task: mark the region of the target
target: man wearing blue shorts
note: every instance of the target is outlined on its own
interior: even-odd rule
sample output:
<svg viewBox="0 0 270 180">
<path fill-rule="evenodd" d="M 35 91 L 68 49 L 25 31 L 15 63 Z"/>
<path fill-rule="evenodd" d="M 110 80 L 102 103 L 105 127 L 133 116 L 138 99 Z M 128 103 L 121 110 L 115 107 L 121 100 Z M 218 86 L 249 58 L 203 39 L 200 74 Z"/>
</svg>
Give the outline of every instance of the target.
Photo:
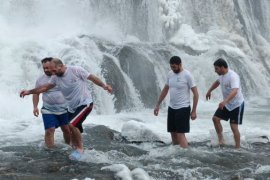
<svg viewBox="0 0 270 180">
<path fill-rule="evenodd" d="M 208 101 L 211 97 L 211 92 L 215 89 L 220 85 L 222 90 L 223 97 L 223 101 L 219 103 L 219 106 L 214 115 L 212 119 L 219 139 L 219 144 L 224 144 L 224 141 L 222 133 L 223 129 L 220 120 L 222 119 L 226 121 L 230 120 L 230 125 L 234 136 L 235 144 L 235 148 L 238 149 L 240 148 L 240 133 L 237 125 L 241 125 L 244 111 L 244 100 L 243 95 L 241 90 L 240 79 L 238 74 L 232 70 L 228 68 L 227 62 L 223 59 L 219 57 L 214 63 L 215 72 L 220 76 L 212 85 L 205 96 Z"/>
<path fill-rule="evenodd" d="M 54 137 L 55 129 L 60 126 L 62 130 L 65 143 L 70 144 L 70 134 L 69 125 L 68 127 L 69 122 L 67 110 L 67 105 L 63 95 L 57 86 L 55 86 L 55 87 L 46 92 L 45 91 L 42 95 L 43 105 L 41 109 L 45 131 L 45 143 L 48 148 L 53 148 L 54 146 Z M 36 87 L 38 87 L 48 83 L 50 79 L 52 74 L 50 71 L 50 63 L 53 58 L 44 58 L 41 62 L 43 67 L 44 73 L 44 74 L 37 79 L 36 83 Z M 39 102 L 39 94 L 33 94 L 33 104 L 34 108 L 33 113 L 36 116 L 40 115 L 39 114 L 38 104 Z"/>
<path fill-rule="evenodd" d="M 171 70 L 168 74 L 166 83 L 161 93 L 158 101 L 156 106 L 154 110 L 154 115 L 158 115 L 160 105 L 163 100 L 166 96 L 169 91 L 170 95 L 170 103 L 168 108 L 167 127 L 167 131 L 171 133 L 172 143 L 175 145 L 179 145 L 183 148 L 188 148 L 188 142 L 186 138 L 185 133 L 189 133 L 190 129 L 190 118 L 194 121 L 197 117 L 196 111 L 199 95 L 193 77 L 190 72 L 182 67 L 182 63 L 180 57 L 174 55 L 170 60 L 170 64 Z M 193 94 L 193 104 L 191 110 L 190 103 L 190 90 Z"/>
</svg>

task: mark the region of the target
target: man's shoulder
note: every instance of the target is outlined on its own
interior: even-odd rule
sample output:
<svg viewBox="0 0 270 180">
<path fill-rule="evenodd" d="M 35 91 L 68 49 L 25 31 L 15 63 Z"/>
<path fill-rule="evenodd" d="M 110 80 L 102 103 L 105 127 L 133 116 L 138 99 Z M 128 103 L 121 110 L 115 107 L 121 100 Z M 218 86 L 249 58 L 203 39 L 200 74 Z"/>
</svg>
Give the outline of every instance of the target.
<svg viewBox="0 0 270 180">
<path fill-rule="evenodd" d="M 83 69 L 83 67 L 76 65 L 71 65 L 67 66 L 67 69 Z"/>
<path fill-rule="evenodd" d="M 67 66 L 67 71 L 70 72 L 75 73 L 75 74 L 79 73 L 83 71 L 86 71 L 83 67 L 79 66 L 71 65 L 73 66 Z"/>
<path fill-rule="evenodd" d="M 46 74 L 42 74 L 40 75 L 39 75 L 37 79 L 39 79 L 43 78 L 47 76 Z"/>
<path fill-rule="evenodd" d="M 235 74 L 238 75 L 234 70 L 230 69 L 227 71 L 231 74 Z"/>
<path fill-rule="evenodd" d="M 234 72 L 236 71 L 231 70 L 227 71 L 229 72 L 230 77 L 235 78 L 235 77 L 239 77 L 238 73 Z"/>
<path fill-rule="evenodd" d="M 175 73 L 171 70 L 169 71 L 167 77 L 168 75 L 168 78 L 172 77 Z"/>
<path fill-rule="evenodd" d="M 49 80 L 51 78 L 45 74 L 43 74 L 39 76 L 36 81 L 38 82 L 43 81 Z"/>
<path fill-rule="evenodd" d="M 189 78 L 189 79 L 193 77 L 191 72 L 188 70 L 184 69 L 183 72 L 183 74 L 185 78 Z"/>
<path fill-rule="evenodd" d="M 183 69 L 184 74 L 191 75 L 191 72 L 188 70 L 187 69 Z"/>
</svg>

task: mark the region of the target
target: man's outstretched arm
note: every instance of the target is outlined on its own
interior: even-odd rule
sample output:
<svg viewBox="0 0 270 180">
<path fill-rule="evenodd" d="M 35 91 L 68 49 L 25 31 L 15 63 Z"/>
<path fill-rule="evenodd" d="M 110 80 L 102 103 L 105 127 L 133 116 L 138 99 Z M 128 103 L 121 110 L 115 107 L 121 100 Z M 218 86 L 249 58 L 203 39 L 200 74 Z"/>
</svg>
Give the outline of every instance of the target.
<svg viewBox="0 0 270 180">
<path fill-rule="evenodd" d="M 54 87 L 56 86 L 53 84 L 48 84 L 50 83 L 43 85 L 33 89 L 29 90 L 22 90 L 20 93 L 20 97 L 22 97 L 22 98 L 27 95 L 34 94 L 39 94 L 45 92 Z"/>
<path fill-rule="evenodd" d="M 110 93 L 112 93 L 112 87 L 111 86 L 104 83 L 97 77 L 96 76 L 91 74 L 92 75 L 89 75 L 87 79 L 90 80 L 95 84 L 101 87 L 105 90 L 106 90 Z"/>
</svg>

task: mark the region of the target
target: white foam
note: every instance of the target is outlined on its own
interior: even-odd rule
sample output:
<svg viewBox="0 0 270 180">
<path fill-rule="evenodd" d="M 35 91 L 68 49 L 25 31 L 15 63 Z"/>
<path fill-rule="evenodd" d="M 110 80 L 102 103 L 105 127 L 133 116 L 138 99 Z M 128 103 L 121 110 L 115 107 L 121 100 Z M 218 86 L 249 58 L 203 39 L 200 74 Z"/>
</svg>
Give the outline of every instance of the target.
<svg viewBox="0 0 270 180">
<path fill-rule="evenodd" d="M 103 163 L 110 163 L 110 159 L 109 161 L 107 153 L 100 151 L 94 150 L 95 149 L 91 150 L 85 150 L 80 160 L 80 161 L 89 162 L 100 164 Z"/>
<path fill-rule="evenodd" d="M 138 141 L 147 142 L 156 141 L 160 141 L 160 140 L 157 134 L 156 134 L 150 129 L 145 126 L 144 123 L 139 122 L 132 120 L 124 124 L 121 130 L 121 135 L 127 139 L 129 141 Z"/>
<path fill-rule="evenodd" d="M 140 168 L 136 168 L 131 171 L 126 165 L 122 164 L 113 164 L 113 165 L 102 167 L 101 170 L 108 170 L 114 172 L 115 172 L 116 179 L 117 178 L 119 178 L 123 180 L 153 180 L 153 178 L 149 176 L 147 172 Z"/>
<path fill-rule="evenodd" d="M 121 178 L 123 180 L 132 180 L 132 177 L 131 172 L 127 166 L 123 164 L 113 164 L 113 165 L 102 167 L 101 170 L 108 170 L 114 172 L 115 172 L 115 176 L 118 178 Z"/>
<path fill-rule="evenodd" d="M 255 174 L 265 174 L 270 173 L 270 165 L 258 165 L 255 171 Z"/>
</svg>

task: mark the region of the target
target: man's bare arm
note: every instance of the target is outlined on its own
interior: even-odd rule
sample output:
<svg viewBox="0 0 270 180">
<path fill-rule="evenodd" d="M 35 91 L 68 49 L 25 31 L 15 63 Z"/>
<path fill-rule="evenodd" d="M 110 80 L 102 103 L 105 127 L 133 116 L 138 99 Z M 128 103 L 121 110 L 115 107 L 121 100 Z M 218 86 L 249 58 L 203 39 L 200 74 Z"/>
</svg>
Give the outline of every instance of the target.
<svg viewBox="0 0 270 180">
<path fill-rule="evenodd" d="M 191 112 L 191 119 L 194 120 L 197 118 L 197 114 L 196 111 L 197 113 L 196 109 L 197 111 L 197 106 L 199 98 L 199 94 L 196 86 L 194 87 L 192 87 L 191 90 L 193 94 L 193 106 Z"/>
<path fill-rule="evenodd" d="M 48 84 L 50 83 L 43 85 L 33 89 L 29 90 L 22 90 L 20 93 L 20 97 L 23 97 L 27 95 L 34 94 L 39 94 L 45 92 L 54 87 L 56 86 L 53 84 Z"/>
<path fill-rule="evenodd" d="M 222 109 L 223 109 L 225 105 L 231 101 L 237 94 L 238 92 L 238 88 L 234 88 L 231 92 L 226 99 L 225 99 L 219 104 L 219 108 Z"/>
<path fill-rule="evenodd" d="M 112 93 L 112 87 L 111 86 L 104 83 L 97 77 L 96 76 L 91 74 L 92 75 L 89 75 L 87 79 L 90 80 L 95 84 L 101 87 L 105 90 L 106 90 L 110 93 Z"/>
<path fill-rule="evenodd" d="M 154 110 L 154 115 L 156 115 L 157 116 L 159 111 L 159 107 L 162 101 L 163 101 L 167 94 L 169 90 L 169 86 L 167 85 L 166 84 L 161 92 L 160 96 L 159 97 L 158 101 Z"/>
<path fill-rule="evenodd" d="M 208 91 L 206 95 L 206 100 L 210 100 L 211 96 L 211 92 L 219 86 L 220 84 L 218 80 L 216 80 L 211 86 Z"/>
<path fill-rule="evenodd" d="M 38 104 L 39 102 L 39 94 L 33 94 L 32 98 L 33 104 L 33 113 L 35 117 L 36 115 L 36 118 L 39 114 Z"/>
</svg>

